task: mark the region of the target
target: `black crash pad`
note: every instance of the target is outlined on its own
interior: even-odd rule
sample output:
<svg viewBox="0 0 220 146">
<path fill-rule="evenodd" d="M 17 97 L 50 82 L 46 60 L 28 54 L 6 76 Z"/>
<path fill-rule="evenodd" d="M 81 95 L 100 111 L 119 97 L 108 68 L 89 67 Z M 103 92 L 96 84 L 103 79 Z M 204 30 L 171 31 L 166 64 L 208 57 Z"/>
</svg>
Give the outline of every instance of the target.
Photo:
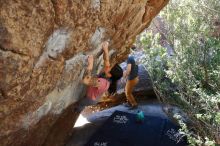
<svg viewBox="0 0 220 146">
<path fill-rule="evenodd" d="M 179 126 L 175 125 L 173 122 L 168 119 L 154 116 L 145 116 L 143 123 L 137 122 L 135 114 L 128 113 L 119 111 L 115 111 L 107 120 L 101 127 L 101 128 L 96 131 L 90 139 L 85 146 L 187 146 L 186 138 L 184 137 L 178 132 Z"/>
</svg>

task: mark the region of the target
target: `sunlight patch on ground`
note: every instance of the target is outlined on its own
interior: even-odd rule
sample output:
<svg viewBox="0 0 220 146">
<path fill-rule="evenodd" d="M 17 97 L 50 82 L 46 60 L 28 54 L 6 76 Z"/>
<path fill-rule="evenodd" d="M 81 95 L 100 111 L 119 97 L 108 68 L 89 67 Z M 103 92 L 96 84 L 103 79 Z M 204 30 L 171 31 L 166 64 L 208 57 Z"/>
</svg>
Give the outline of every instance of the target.
<svg viewBox="0 0 220 146">
<path fill-rule="evenodd" d="M 74 126 L 75 127 L 80 127 L 88 123 L 91 123 L 86 119 L 88 118 L 82 117 L 84 116 L 80 114 Z"/>
</svg>

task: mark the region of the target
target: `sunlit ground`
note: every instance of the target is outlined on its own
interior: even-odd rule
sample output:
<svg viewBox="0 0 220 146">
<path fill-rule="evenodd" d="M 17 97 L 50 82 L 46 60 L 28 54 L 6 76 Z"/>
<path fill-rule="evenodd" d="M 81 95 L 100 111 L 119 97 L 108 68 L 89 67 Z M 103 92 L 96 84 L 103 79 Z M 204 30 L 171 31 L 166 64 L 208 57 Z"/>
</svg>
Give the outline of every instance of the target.
<svg viewBox="0 0 220 146">
<path fill-rule="evenodd" d="M 88 118 L 86 118 L 82 115 L 80 114 L 74 126 L 75 127 L 80 127 L 88 123 L 91 123 L 86 119 Z"/>
</svg>

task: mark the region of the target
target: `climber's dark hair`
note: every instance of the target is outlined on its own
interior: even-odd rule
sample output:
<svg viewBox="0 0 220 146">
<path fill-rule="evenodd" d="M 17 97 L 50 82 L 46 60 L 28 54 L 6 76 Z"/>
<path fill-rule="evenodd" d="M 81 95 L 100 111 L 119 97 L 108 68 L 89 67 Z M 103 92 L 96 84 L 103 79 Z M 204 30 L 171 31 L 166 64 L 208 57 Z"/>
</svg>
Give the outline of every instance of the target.
<svg viewBox="0 0 220 146">
<path fill-rule="evenodd" d="M 111 81 L 110 87 L 109 87 L 108 91 L 111 95 L 112 94 L 116 93 L 117 89 L 117 82 L 123 75 L 123 70 L 120 66 L 119 64 L 115 64 L 110 71 L 111 76 L 112 75 L 110 79 Z"/>
</svg>

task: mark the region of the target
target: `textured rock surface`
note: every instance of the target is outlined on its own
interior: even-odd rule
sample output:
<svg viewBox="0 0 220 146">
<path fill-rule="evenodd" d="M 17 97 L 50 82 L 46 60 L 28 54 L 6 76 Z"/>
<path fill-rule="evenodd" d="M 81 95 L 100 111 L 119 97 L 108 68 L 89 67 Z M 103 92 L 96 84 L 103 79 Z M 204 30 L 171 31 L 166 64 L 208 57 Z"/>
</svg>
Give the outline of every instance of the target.
<svg viewBox="0 0 220 146">
<path fill-rule="evenodd" d="M 60 115 L 64 113 L 65 109 L 78 100 L 83 94 L 84 86 L 80 85 L 80 80 L 83 76 L 84 72 L 83 66 L 85 62 L 85 54 L 91 53 L 95 55 L 99 54 L 100 50 L 100 43 L 104 40 L 109 40 L 112 51 L 112 62 L 119 61 L 124 59 L 128 53 L 128 49 L 135 39 L 135 36 L 148 26 L 154 16 L 167 4 L 168 0 L 68 0 L 24 0 L 20 1 L 14 0 L 0 0 L 0 146 L 13 145 L 25 145 L 31 142 L 31 145 L 49 145 L 48 141 L 52 141 L 47 131 L 56 131 L 51 129 Z M 100 64 L 97 58 L 97 64 Z"/>
</svg>

